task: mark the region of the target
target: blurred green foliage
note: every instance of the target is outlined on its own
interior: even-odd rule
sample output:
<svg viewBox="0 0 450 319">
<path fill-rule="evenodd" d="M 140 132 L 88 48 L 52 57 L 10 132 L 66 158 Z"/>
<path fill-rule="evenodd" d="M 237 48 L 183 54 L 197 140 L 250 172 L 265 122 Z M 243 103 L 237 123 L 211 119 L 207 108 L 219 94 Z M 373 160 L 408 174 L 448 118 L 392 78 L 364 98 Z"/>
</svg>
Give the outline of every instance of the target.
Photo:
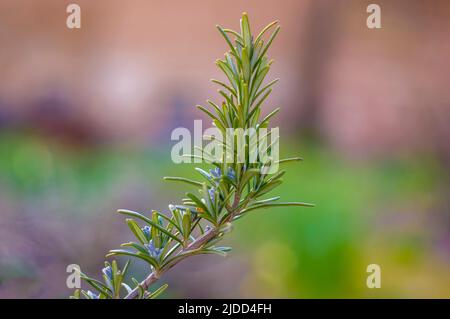
<svg viewBox="0 0 450 319">
<path fill-rule="evenodd" d="M 282 157 L 297 154 L 303 155 L 304 162 L 290 165 L 288 175 L 280 190 L 283 200 L 300 199 L 317 204 L 315 208 L 309 209 L 286 208 L 255 212 L 236 223 L 237 230 L 230 236 L 235 248 L 233 254 L 245 254 L 250 267 L 245 279 L 237 288 L 242 296 L 271 297 L 369 297 L 428 296 L 406 291 L 408 284 L 400 274 L 406 271 L 408 275 L 426 276 L 434 271 L 432 267 L 447 277 L 430 282 L 430 286 L 449 281 L 448 265 L 439 260 L 434 253 L 425 226 L 411 229 L 395 228 L 396 212 L 403 211 L 425 215 L 438 197 L 440 168 L 432 158 L 414 158 L 375 162 L 346 160 L 327 149 L 314 145 L 304 145 L 284 140 L 281 144 Z M 2 193 L 18 200 L 28 200 L 56 193 L 77 203 L 97 201 L 112 187 L 120 189 L 123 176 L 135 175 L 141 185 L 162 194 L 170 192 L 165 198 L 175 199 L 184 192 L 183 187 L 167 183 L 155 183 L 165 175 L 195 176 L 191 164 L 175 165 L 171 163 L 168 149 L 144 149 L 136 147 L 102 147 L 87 149 L 72 149 L 27 135 L 1 134 L 0 139 L 0 186 Z M 371 263 L 380 263 L 391 283 L 386 283 L 386 289 L 371 292 L 365 285 L 365 267 Z M 448 296 L 450 291 L 439 286 L 436 291 Z M 79 208 L 76 213 L 81 215 L 92 213 Z M 162 198 L 156 206 L 163 207 L 166 199 Z"/>
</svg>

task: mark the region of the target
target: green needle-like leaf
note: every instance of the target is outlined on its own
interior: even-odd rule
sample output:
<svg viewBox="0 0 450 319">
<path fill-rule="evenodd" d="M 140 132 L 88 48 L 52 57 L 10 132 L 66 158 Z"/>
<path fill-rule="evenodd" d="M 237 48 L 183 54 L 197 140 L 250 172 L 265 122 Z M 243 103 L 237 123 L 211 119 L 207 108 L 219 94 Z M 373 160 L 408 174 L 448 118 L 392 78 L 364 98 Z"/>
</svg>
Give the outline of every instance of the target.
<svg viewBox="0 0 450 319">
<path fill-rule="evenodd" d="M 298 202 L 287 202 L 285 203 L 270 203 L 252 206 L 243 210 L 242 209 L 242 213 L 246 213 L 253 210 L 265 208 L 279 207 L 292 206 L 312 207 L 316 206 L 314 204 Z"/>
<path fill-rule="evenodd" d="M 185 178 L 181 177 L 164 177 L 164 180 L 169 181 L 173 181 L 186 183 L 192 185 L 199 187 L 202 187 L 203 184 L 200 182 L 199 182 Z"/>
</svg>

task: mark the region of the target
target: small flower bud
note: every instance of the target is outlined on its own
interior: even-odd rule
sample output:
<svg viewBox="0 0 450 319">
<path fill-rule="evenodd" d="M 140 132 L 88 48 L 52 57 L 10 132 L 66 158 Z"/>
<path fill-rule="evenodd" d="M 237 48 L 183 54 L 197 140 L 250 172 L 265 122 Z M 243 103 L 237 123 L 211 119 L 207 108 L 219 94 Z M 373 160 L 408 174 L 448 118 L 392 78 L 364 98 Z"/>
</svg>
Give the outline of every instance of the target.
<svg viewBox="0 0 450 319">
<path fill-rule="evenodd" d="M 147 239 L 151 238 L 151 227 L 149 226 L 144 226 L 142 229 L 143 232 Z"/>
<path fill-rule="evenodd" d="M 92 299 L 99 299 L 99 295 L 94 294 L 94 293 L 89 290 L 86 292 L 88 296 Z"/>
<path fill-rule="evenodd" d="M 228 170 L 227 175 L 231 180 L 235 181 L 236 177 L 235 172 L 231 167 Z"/>
<path fill-rule="evenodd" d="M 220 178 L 221 176 L 221 169 L 219 167 L 215 167 L 215 168 L 210 170 L 210 174 L 215 178 Z"/>
<path fill-rule="evenodd" d="M 215 188 L 211 188 L 208 190 L 211 201 L 214 202 L 215 198 Z"/>
<path fill-rule="evenodd" d="M 104 268 L 103 267 L 102 271 L 104 275 L 110 279 L 114 278 L 113 277 L 113 275 L 112 268 L 109 266 L 108 266 Z"/>
<path fill-rule="evenodd" d="M 150 240 L 149 244 L 146 244 L 145 247 L 146 247 L 148 251 L 150 256 L 157 259 L 159 258 L 161 254 L 163 249 L 161 248 L 156 248 L 154 245 L 152 240 Z"/>
</svg>

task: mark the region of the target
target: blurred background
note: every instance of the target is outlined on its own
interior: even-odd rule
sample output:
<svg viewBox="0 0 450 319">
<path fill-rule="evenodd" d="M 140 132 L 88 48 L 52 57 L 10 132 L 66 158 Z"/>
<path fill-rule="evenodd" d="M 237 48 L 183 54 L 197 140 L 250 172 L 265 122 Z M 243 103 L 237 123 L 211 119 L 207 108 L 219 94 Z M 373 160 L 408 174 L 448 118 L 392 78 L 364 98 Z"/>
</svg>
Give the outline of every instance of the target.
<svg viewBox="0 0 450 319">
<path fill-rule="evenodd" d="M 122 217 L 114 213 L 119 207 L 148 213 L 152 209 L 165 210 L 169 203 L 178 203 L 186 188 L 161 181 L 164 175 L 195 176 L 192 165 L 176 165 L 170 161 L 171 131 L 177 127 L 192 127 L 194 119 L 203 118 L 193 106 L 209 98 L 220 99 L 210 78 L 224 78 L 213 62 L 222 56 L 227 47 L 214 25 L 238 29 L 241 12 L 248 12 L 254 33 L 276 18 L 283 28 L 268 54 L 276 60 L 267 79 L 281 78 L 265 108 L 266 112 L 279 105 L 283 110 L 272 124 L 280 127 L 282 156 L 303 156 L 303 163 L 291 166 L 279 192 L 284 200 L 298 200 L 316 203 L 316 208 L 286 208 L 257 212 L 236 222 L 234 232 L 224 241 L 235 248 L 229 257 L 201 256 L 183 262 L 163 278 L 171 286 L 163 297 L 369 298 L 450 297 L 450 54 L 450 3 L 446 1 L 376 1 L 381 7 L 382 29 L 368 29 L 366 7 L 374 1 L 292 0 L 212 1 L 76 0 L 81 8 L 81 29 L 66 28 L 68 1 L 1 0 L 0 5 L 0 298 L 65 298 L 72 293 L 66 286 L 66 265 L 78 263 L 84 272 L 99 277 L 105 252 L 132 238 Z M 366 266 L 373 263 L 381 265 L 382 289 L 366 288 Z M 142 279 L 148 270 L 144 264 L 132 263 L 137 278 Z"/>
</svg>

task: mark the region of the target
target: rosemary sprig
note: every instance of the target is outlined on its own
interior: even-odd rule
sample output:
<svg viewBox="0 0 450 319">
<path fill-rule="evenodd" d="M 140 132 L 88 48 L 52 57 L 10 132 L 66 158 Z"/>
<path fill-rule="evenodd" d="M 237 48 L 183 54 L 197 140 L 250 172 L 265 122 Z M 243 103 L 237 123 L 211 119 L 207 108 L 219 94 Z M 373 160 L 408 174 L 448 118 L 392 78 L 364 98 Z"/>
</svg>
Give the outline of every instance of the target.
<svg viewBox="0 0 450 319">
<path fill-rule="evenodd" d="M 244 161 L 210 161 L 214 167 L 209 172 L 200 168 L 196 169 L 204 181 L 196 181 L 181 177 L 166 177 L 165 180 L 184 183 L 199 189 L 197 193 L 186 193 L 186 197 L 180 205 L 169 205 L 168 215 L 153 210 L 150 216 L 128 210 L 121 210 L 117 212 L 128 217 L 126 222 L 138 241 L 122 244 L 122 249 L 110 250 L 107 256 L 127 256 L 143 260 L 149 264 L 150 270 L 149 275 L 140 282 L 132 278 L 134 288 L 123 282 L 129 262 L 120 270 L 115 261 L 105 263 L 103 270 L 103 283 L 82 273 L 82 277 L 95 291 L 76 290 L 72 298 L 104 299 L 115 298 L 153 298 L 160 294 L 168 285 L 164 285 L 150 293 L 149 288 L 167 271 L 188 257 L 201 254 L 214 254 L 225 255 L 230 248 L 217 245 L 224 235 L 231 230 L 233 221 L 253 210 L 265 208 L 288 206 L 313 206 L 312 204 L 297 202 L 278 202 L 279 196 L 266 199 L 262 198 L 281 184 L 285 170 L 272 175 L 264 174 L 263 169 L 272 161 L 278 165 L 302 159 L 292 158 L 277 160 L 260 158 L 256 161 L 249 161 L 249 153 L 252 149 L 247 146 Z M 263 128 L 267 128 L 271 118 L 280 110 L 277 108 L 261 119 L 261 107 L 278 78 L 262 86 L 272 62 L 266 56 L 267 51 L 280 29 L 276 21 L 271 23 L 260 32 L 256 39 L 253 38 L 247 14 L 243 13 L 241 20 L 241 33 L 217 26 L 229 47 L 222 60 L 217 60 L 216 64 L 224 73 L 230 83 L 224 83 L 218 80 L 211 80 L 222 88 L 218 91 L 224 99 L 220 105 L 208 100 L 211 110 L 202 106 L 197 107 L 211 118 L 214 124 L 225 137 L 227 128 L 253 129 L 257 134 Z M 266 43 L 262 38 L 274 27 Z M 266 147 L 269 155 L 274 142 Z"/>
</svg>

